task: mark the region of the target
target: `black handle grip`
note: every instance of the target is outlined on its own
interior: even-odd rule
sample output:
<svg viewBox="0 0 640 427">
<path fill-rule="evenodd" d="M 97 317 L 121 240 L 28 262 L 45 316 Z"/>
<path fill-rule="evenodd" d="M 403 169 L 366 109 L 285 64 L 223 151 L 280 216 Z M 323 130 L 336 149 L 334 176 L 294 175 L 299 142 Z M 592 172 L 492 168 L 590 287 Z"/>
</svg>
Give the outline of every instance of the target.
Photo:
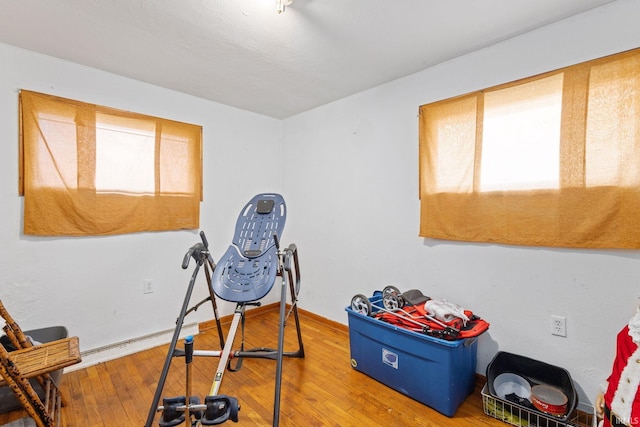
<svg viewBox="0 0 640 427">
<path fill-rule="evenodd" d="M 201 256 L 202 247 L 203 249 L 202 243 L 197 243 L 191 247 L 185 255 L 183 259 L 182 266 L 183 269 L 186 269 L 188 266 L 190 258 L 193 257 L 195 258 L 197 253 L 198 259 L 197 257 L 198 260 Z"/>
<path fill-rule="evenodd" d="M 293 251 L 289 248 L 287 248 L 284 253 L 284 260 L 283 267 L 285 271 L 290 271 L 291 269 L 291 259 L 293 255 Z"/>
<path fill-rule="evenodd" d="M 188 267 L 190 259 L 192 256 L 194 252 L 194 247 L 191 247 L 185 255 L 183 259 L 182 265 L 182 269 L 186 269 Z"/>
<path fill-rule="evenodd" d="M 208 242 L 205 235 L 204 231 L 200 231 L 200 236 L 203 243 L 206 249 L 207 247 L 208 249 Z"/>
</svg>

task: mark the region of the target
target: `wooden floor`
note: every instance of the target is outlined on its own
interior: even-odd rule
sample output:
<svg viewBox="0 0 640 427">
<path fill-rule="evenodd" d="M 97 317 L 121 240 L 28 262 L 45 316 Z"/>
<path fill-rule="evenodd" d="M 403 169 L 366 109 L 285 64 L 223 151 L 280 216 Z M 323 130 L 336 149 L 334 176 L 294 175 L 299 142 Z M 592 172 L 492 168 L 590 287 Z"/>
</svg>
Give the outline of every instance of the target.
<svg viewBox="0 0 640 427">
<path fill-rule="evenodd" d="M 490 426 L 503 427 L 508 425 L 483 413 L 479 384 L 476 389 L 458 409 L 454 417 L 450 418 L 390 388 L 351 368 L 349 350 L 349 335 L 347 327 L 329 322 L 303 311 L 300 316 L 305 355 L 304 359 L 284 358 L 281 398 L 280 426 L 432 426 L 437 427 Z M 61 387 L 70 403 L 63 409 L 63 427 L 113 427 L 144 426 L 147 418 L 166 355 L 168 346 L 162 346 L 129 356 L 64 374 Z M 229 421 L 227 425 L 250 426 L 272 426 L 276 363 L 272 360 L 244 358 L 242 368 L 236 372 L 225 371 L 219 394 L 237 397 L 240 407 L 238 424 Z M 278 309 L 251 310 L 246 317 L 245 348 L 277 346 Z M 193 394 L 203 399 L 210 389 L 219 358 L 197 357 L 192 364 Z M 185 395 L 185 366 L 183 358 L 174 358 L 162 397 Z M 202 332 L 195 337 L 195 349 L 220 350 L 220 345 L 216 328 Z M 297 350 L 294 320 L 291 315 L 286 328 L 285 351 Z M 19 412 L 0 415 L 0 425 L 21 416 Z M 239 349 L 241 334 L 238 328 L 234 349 Z M 156 415 L 153 426 L 157 426 L 160 415 Z M 228 322 L 223 328 L 226 334 Z"/>
</svg>

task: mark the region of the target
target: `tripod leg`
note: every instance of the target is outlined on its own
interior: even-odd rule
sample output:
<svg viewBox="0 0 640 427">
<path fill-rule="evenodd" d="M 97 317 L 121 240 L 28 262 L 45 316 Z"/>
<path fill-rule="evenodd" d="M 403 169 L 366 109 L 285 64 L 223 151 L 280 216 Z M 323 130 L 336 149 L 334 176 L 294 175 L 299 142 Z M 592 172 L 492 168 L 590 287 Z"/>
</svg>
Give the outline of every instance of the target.
<svg viewBox="0 0 640 427">
<path fill-rule="evenodd" d="M 185 413 L 185 419 L 191 420 L 190 410 L 189 407 L 191 402 L 192 382 L 192 370 L 193 348 L 194 345 L 192 336 L 187 336 L 184 341 L 185 356 L 186 374 L 186 394 L 185 394 L 188 404 L 187 402 Z"/>
<path fill-rule="evenodd" d="M 273 427 L 277 427 L 279 424 L 280 406 L 281 384 L 283 359 L 284 339 L 284 327 L 286 312 L 286 300 L 287 290 L 286 288 L 287 284 L 286 275 L 282 274 L 282 284 L 280 308 L 279 330 L 277 354 L 276 378 L 274 404 Z"/>
<path fill-rule="evenodd" d="M 211 280 L 211 274 L 205 263 L 205 273 L 210 297 L 212 304 L 215 319 L 219 337 L 220 348 L 225 348 L 225 343 L 223 333 L 220 320 L 218 313 L 215 293 L 214 293 Z M 211 261 L 208 261 L 208 264 L 211 268 L 211 272 L 216 268 Z"/>
<path fill-rule="evenodd" d="M 284 352 L 285 356 L 304 358 L 304 350 L 300 326 L 299 316 L 297 307 L 298 297 L 300 286 L 300 271 L 297 246 L 295 244 L 291 244 L 285 252 L 284 261 L 284 271 L 280 272 L 283 277 L 286 273 L 288 279 L 291 298 L 291 306 L 285 317 L 285 322 L 293 312 L 296 325 L 296 329 L 298 341 L 298 350 L 294 352 Z"/>
<path fill-rule="evenodd" d="M 292 302 L 290 310 L 286 317 L 293 311 L 296 328 L 298 343 L 298 350 L 288 355 L 294 357 L 304 358 L 304 349 L 301 332 L 299 315 L 297 307 L 297 296 L 299 289 L 300 277 L 297 254 L 297 251 L 293 252 L 295 263 L 295 272 L 296 270 L 295 281 L 291 268 L 287 272 L 287 276 L 288 276 L 290 292 L 292 297 Z"/>
<path fill-rule="evenodd" d="M 187 311 L 189 303 L 195 282 L 201 264 L 199 261 L 196 265 L 189 284 L 187 290 L 180 314 L 178 318 L 171 343 L 156 390 L 153 401 L 151 405 L 145 425 L 145 427 L 151 427 L 163 390 L 166 379 L 176 347 L 183 324 L 185 315 Z"/>
</svg>

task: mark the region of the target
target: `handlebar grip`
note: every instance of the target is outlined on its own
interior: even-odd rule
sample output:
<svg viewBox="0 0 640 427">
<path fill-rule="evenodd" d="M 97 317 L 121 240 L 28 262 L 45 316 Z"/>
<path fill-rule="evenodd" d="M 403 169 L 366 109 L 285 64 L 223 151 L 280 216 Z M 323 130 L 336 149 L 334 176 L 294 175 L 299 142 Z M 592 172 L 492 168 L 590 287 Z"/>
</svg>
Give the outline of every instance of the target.
<svg viewBox="0 0 640 427">
<path fill-rule="evenodd" d="M 183 259 L 182 265 L 182 269 L 186 269 L 188 267 L 190 259 L 194 252 L 194 250 L 192 246 L 185 255 Z"/>
<path fill-rule="evenodd" d="M 205 235 L 204 231 L 200 231 L 200 236 L 203 243 L 206 249 L 207 248 L 209 247 L 208 242 Z"/>
<path fill-rule="evenodd" d="M 286 249 L 284 255 L 284 263 L 283 267 L 285 271 L 290 271 L 291 269 L 291 260 L 292 252 L 290 249 Z"/>
</svg>

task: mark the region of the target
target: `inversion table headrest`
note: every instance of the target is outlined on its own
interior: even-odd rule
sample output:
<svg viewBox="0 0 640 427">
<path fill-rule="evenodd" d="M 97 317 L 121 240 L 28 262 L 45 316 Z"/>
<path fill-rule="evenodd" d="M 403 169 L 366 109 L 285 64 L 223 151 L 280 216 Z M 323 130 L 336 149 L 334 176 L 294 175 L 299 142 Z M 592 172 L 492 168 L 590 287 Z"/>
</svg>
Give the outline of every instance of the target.
<svg viewBox="0 0 640 427">
<path fill-rule="evenodd" d="M 241 212 L 236 224 L 235 234 L 231 245 L 219 261 L 214 271 L 212 282 L 213 291 L 219 297 L 225 300 L 235 302 L 249 302 L 256 301 L 264 297 L 271 289 L 274 283 L 278 268 L 278 257 L 276 243 L 280 238 L 286 219 L 286 208 L 284 200 L 280 194 L 264 193 L 255 196 L 247 203 Z"/>
</svg>

